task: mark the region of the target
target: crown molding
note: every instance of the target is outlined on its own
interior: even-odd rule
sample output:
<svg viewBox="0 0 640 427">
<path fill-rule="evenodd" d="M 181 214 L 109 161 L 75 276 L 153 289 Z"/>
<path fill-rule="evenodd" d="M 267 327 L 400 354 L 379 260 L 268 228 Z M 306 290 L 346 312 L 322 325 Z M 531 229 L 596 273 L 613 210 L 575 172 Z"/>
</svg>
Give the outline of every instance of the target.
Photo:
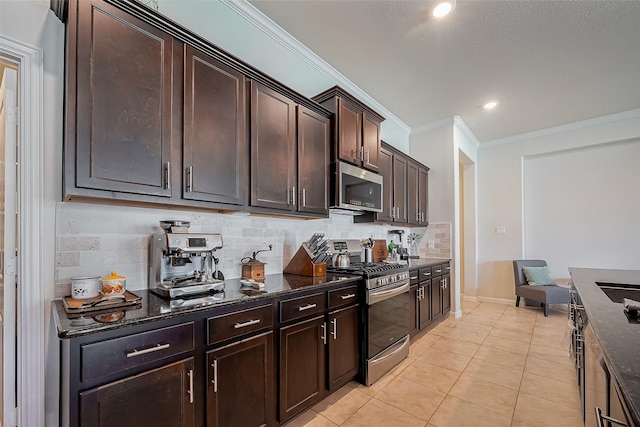
<svg viewBox="0 0 640 427">
<path fill-rule="evenodd" d="M 325 61 L 252 5 L 245 0 L 220 0 L 220 2 L 294 54 L 329 79 L 334 81 L 344 89 L 361 100 L 384 117 L 400 130 L 408 135 L 411 135 L 411 128 L 391 112 Z"/>
<path fill-rule="evenodd" d="M 464 134 L 468 141 L 472 143 L 475 149 L 479 149 L 480 143 L 473 133 L 466 124 L 460 116 L 454 116 L 453 121 L 454 125 Z"/>
<path fill-rule="evenodd" d="M 487 142 L 483 142 L 481 145 L 482 148 L 512 143 L 544 136 L 566 132 L 614 122 L 616 121 L 640 117 L 640 109 L 636 109 L 623 112 L 580 121 L 557 126 L 526 133 Z"/>
<path fill-rule="evenodd" d="M 425 125 L 414 128 L 411 129 L 411 136 L 426 132 L 447 126 L 454 125 L 454 118 L 448 118 L 442 120 Z"/>
</svg>

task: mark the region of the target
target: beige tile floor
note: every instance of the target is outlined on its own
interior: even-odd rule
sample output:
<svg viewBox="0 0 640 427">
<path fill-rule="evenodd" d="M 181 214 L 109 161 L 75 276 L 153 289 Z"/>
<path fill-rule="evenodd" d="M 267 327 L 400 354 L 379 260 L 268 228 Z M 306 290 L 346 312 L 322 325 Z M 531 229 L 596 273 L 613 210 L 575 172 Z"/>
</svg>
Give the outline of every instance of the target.
<svg viewBox="0 0 640 427">
<path fill-rule="evenodd" d="M 496 303 L 464 301 L 462 305 L 463 315 L 457 319 L 450 317 L 431 329 L 413 338 L 409 358 L 371 387 L 351 382 L 291 422 L 288 427 L 310 426 L 317 427 L 353 426 L 490 427 L 506 427 L 583 426 L 575 372 L 567 350 L 560 345 L 567 322 L 566 306 L 553 306 L 547 319 L 540 308 L 524 307 Z"/>
</svg>

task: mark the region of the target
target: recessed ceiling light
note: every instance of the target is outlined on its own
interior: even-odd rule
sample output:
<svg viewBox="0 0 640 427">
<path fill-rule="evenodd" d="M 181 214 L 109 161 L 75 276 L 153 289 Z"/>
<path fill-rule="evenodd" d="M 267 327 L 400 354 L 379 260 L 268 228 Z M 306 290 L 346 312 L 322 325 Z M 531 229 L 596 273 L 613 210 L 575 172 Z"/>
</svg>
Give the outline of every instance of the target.
<svg viewBox="0 0 640 427">
<path fill-rule="evenodd" d="M 483 108 L 487 110 L 490 110 L 495 108 L 499 103 L 500 102 L 496 100 L 492 100 L 483 105 Z"/>
<path fill-rule="evenodd" d="M 441 18 L 447 15 L 454 9 L 456 4 L 455 0 L 446 0 L 438 3 L 434 8 L 432 12 L 433 16 L 437 18 Z"/>
</svg>

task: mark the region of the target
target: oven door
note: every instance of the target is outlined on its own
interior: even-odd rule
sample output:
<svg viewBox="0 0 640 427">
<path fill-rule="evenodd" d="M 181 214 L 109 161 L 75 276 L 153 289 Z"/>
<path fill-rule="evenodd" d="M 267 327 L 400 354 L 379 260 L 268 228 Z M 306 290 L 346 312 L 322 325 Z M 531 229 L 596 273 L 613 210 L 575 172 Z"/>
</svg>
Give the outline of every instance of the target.
<svg viewBox="0 0 640 427">
<path fill-rule="evenodd" d="M 367 358 L 370 359 L 392 345 L 396 343 L 409 334 L 412 324 L 410 305 L 415 303 L 409 292 L 409 281 L 394 283 L 386 286 L 370 290 L 367 294 Z"/>
</svg>

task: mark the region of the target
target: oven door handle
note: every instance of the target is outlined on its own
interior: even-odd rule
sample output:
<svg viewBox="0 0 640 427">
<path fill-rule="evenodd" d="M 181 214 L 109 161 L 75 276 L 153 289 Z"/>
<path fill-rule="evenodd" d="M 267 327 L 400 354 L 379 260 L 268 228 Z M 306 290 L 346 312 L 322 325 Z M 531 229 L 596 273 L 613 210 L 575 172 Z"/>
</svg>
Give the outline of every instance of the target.
<svg viewBox="0 0 640 427">
<path fill-rule="evenodd" d="M 367 298 L 367 302 L 369 306 L 374 304 L 396 296 L 409 291 L 410 287 L 409 281 L 403 284 L 386 290 L 368 293 Z"/>
</svg>

